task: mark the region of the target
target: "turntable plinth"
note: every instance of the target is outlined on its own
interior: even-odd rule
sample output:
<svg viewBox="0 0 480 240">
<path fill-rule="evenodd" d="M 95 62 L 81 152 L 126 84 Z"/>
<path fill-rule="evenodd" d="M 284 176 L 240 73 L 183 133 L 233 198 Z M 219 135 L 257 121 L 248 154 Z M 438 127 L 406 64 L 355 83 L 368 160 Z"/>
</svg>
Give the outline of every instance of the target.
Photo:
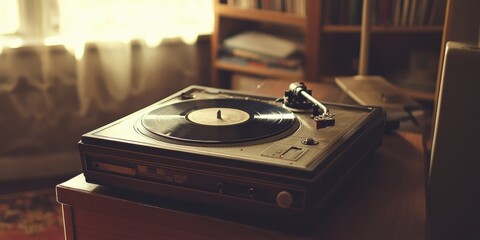
<svg viewBox="0 0 480 240">
<path fill-rule="evenodd" d="M 83 175 L 79 175 L 57 186 L 57 197 L 63 208 L 63 217 L 67 240 L 98 239 L 266 239 L 426 239 L 426 222 L 424 182 L 424 169 L 421 147 L 421 135 L 409 133 L 399 133 L 386 136 L 383 144 L 375 155 L 374 161 L 360 172 L 353 183 L 348 188 L 340 200 L 327 210 L 324 217 L 307 229 L 272 226 L 264 222 L 259 223 L 254 219 L 236 219 L 231 216 L 217 216 L 221 213 L 206 213 L 201 209 L 191 209 L 187 206 L 177 206 L 160 202 L 157 199 L 136 194 L 128 194 L 105 187 L 85 182 Z"/>
</svg>

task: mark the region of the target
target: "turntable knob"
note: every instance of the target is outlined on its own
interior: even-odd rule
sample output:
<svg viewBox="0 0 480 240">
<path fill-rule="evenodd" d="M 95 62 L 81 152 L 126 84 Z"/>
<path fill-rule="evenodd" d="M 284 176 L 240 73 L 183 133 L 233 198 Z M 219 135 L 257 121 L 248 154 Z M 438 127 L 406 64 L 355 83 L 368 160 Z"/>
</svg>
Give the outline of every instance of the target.
<svg viewBox="0 0 480 240">
<path fill-rule="evenodd" d="M 305 138 L 303 141 L 302 139 L 302 144 L 307 145 L 316 145 L 320 142 L 316 141 L 313 137 L 309 137 Z"/>
<path fill-rule="evenodd" d="M 255 199 L 255 189 L 253 188 L 249 188 L 248 191 L 248 197 L 251 199 Z"/>
<path fill-rule="evenodd" d="M 293 201 L 293 198 L 291 194 L 287 191 L 283 190 L 278 193 L 276 197 L 276 201 L 279 207 L 280 206 L 282 208 L 288 208 L 292 205 Z"/>
</svg>

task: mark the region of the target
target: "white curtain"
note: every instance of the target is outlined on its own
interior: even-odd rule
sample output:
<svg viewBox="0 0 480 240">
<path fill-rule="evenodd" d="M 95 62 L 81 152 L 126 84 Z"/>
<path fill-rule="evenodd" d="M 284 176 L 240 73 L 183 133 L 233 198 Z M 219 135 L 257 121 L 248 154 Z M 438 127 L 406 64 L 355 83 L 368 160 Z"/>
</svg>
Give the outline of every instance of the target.
<svg viewBox="0 0 480 240">
<path fill-rule="evenodd" d="M 4 33 L 18 26 L 24 31 L 35 29 L 34 34 L 12 35 L 0 35 L 0 124 L 3 128 L 0 143 L 0 169 L 7 169 L 10 175 L 20 176 L 35 172 L 41 172 L 40 168 L 67 168 L 72 165 L 78 165 L 76 144 L 82 134 L 97 127 L 149 104 L 185 86 L 184 78 L 192 80 L 198 77 L 195 46 L 187 45 L 194 43 L 199 34 L 210 34 L 213 28 L 213 1 L 208 0 L 52 0 L 17 0 L 29 6 L 26 12 L 20 11 L 30 24 L 38 24 L 26 27 L 22 24 L 9 23 L 10 28 L 0 28 Z M 17 157 L 37 159 L 44 153 L 48 155 L 56 151 L 73 153 L 71 157 L 60 157 L 61 161 L 70 160 L 71 164 L 53 163 L 49 164 L 28 162 L 31 172 L 22 164 L 17 173 L 9 163 L 18 163 Z M 55 15 L 48 12 L 56 9 L 59 14 Z M 5 176 L 6 172 L 0 171 L 0 175 Z M 32 10 L 36 14 L 25 14 Z"/>
</svg>

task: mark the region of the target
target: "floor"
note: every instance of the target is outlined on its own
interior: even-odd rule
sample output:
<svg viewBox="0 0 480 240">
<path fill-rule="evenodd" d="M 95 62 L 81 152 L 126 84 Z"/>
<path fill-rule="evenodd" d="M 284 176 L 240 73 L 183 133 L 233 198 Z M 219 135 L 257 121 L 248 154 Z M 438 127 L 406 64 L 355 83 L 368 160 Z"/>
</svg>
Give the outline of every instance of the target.
<svg viewBox="0 0 480 240">
<path fill-rule="evenodd" d="M 64 182 L 73 176 L 55 176 L 53 177 L 25 180 L 18 180 L 0 183 L 0 239 L 31 240 L 59 240 L 64 239 L 62 213 L 60 205 L 56 200 L 55 187 L 59 183 Z"/>
</svg>

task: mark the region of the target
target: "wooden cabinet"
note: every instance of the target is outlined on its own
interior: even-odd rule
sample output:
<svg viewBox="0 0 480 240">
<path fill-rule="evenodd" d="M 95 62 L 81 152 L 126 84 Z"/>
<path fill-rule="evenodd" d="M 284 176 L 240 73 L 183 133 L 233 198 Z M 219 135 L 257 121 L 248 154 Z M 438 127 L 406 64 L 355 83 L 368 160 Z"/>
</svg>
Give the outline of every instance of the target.
<svg viewBox="0 0 480 240">
<path fill-rule="evenodd" d="M 282 3 L 289 2 L 304 1 L 306 13 L 297 15 L 283 11 L 266 10 L 254 4 L 262 4 L 266 1 L 248 1 L 255 6 L 236 6 L 230 2 L 243 2 L 237 1 L 215 0 L 215 26 L 212 38 L 212 86 L 229 87 L 232 74 L 239 73 L 254 75 L 263 78 L 273 78 L 310 81 L 331 81 L 334 76 L 351 75 L 357 74 L 359 50 L 360 44 L 360 26 L 347 24 L 341 21 L 335 22 L 331 20 L 332 16 L 343 14 L 334 9 L 331 5 L 337 3 L 353 4 L 356 0 L 295 0 L 277 1 Z M 371 26 L 369 67 L 368 74 L 375 75 L 381 75 L 389 79 L 396 80 L 409 77 L 413 60 L 423 57 L 430 61 L 434 59 L 434 65 L 438 65 L 438 58 L 440 53 L 443 28 L 443 19 L 428 22 L 426 15 L 422 23 L 395 23 L 391 15 L 392 20 L 388 22 L 380 22 Z M 303 65 L 299 71 L 287 71 L 265 67 L 233 64 L 219 60 L 218 53 L 224 39 L 246 30 L 256 30 L 274 33 L 295 35 L 302 39 L 304 48 Z M 445 6 L 445 0 L 401 0 L 402 5 L 406 2 L 410 3 L 409 11 L 413 12 L 412 6 L 425 2 L 425 14 L 434 11 L 443 18 L 445 8 L 435 7 L 433 3 Z M 425 91 L 408 91 L 415 97 L 433 99 L 434 87 Z M 388 2 L 390 10 L 397 1 L 375 0 L 373 4 L 374 9 L 381 2 Z M 433 76 L 427 76 L 434 86 L 438 66 L 430 66 L 433 70 Z"/>
</svg>

